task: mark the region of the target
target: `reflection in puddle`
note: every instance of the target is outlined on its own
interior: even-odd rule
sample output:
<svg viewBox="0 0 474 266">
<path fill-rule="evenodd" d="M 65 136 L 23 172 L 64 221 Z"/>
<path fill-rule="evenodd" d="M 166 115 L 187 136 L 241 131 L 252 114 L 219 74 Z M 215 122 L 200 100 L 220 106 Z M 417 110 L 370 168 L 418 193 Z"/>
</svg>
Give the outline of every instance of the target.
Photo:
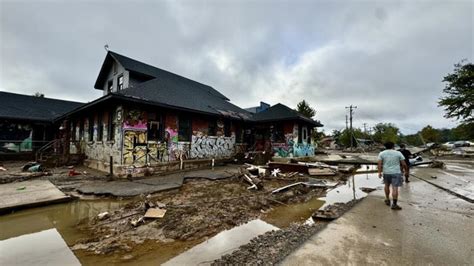
<svg viewBox="0 0 474 266">
<path fill-rule="evenodd" d="M 31 234 L 28 234 L 0 241 L 0 264 L 3 265 L 80 265 L 78 260 L 66 244 L 56 229 L 51 229 Z"/>
<path fill-rule="evenodd" d="M 297 222 L 303 222 L 310 218 L 314 212 L 318 210 L 324 204 L 324 200 L 315 197 L 306 202 L 302 203 L 298 203 L 286 205 L 280 205 L 274 207 L 262 217 L 263 220 L 278 227 L 283 228 L 288 226 L 292 223 Z"/>
<path fill-rule="evenodd" d="M 373 188 L 375 189 L 383 186 L 381 179 L 379 179 L 377 174 L 372 173 L 372 174 L 366 173 L 368 174 L 358 174 L 349 178 L 345 184 L 337 187 L 329 191 L 326 196 L 319 199 L 325 201 L 324 207 L 328 205 L 340 202 L 341 203 L 345 203 L 355 199 L 359 199 L 368 195 L 359 188 Z"/>
<path fill-rule="evenodd" d="M 272 230 L 278 230 L 278 228 L 258 219 L 236 227 L 232 229 L 221 232 L 215 236 L 166 262 L 162 265 L 206 265 L 226 254 L 230 253 L 238 247 L 247 243 L 253 238 L 259 235 Z"/>
</svg>

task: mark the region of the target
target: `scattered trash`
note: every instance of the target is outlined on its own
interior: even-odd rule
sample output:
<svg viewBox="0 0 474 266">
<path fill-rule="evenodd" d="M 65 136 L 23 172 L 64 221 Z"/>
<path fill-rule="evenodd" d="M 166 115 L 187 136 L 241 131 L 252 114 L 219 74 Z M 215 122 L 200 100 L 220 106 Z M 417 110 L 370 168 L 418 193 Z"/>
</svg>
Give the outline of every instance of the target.
<svg viewBox="0 0 474 266">
<path fill-rule="evenodd" d="M 44 170 L 41 164 L 38 164 L 34 165 L 28 168 L 28 171 L 31 172 L 42 172 Z"/>
<path fill-rule="evenodd" d="M 165 209 L 155 208 L 149 208 L 146 212 L 144 216 L 144 218 L 163 218 L 166 212 L 166 210 Z"/>
<path fill-rule="evenodd" d="M 7 169 L 2 166 L 0 166 L 0 171 L 7 171 Z"/>
<path fill-rule="evenodd" d="M 364 187 L 360 187 L 359 189 L 366 193 L 369 193 L 376 190 L 375 188 Z"/>
<path fill-rule="evenodd" d="M 143 217 L 138 218 L 140 219 L 133 219 L 130 221 L 131 225 L 135 227 L 139 226 L 140 223 L 144 223 L 144 221 Z"/>
<path fill-rule="evenodd" d="M 77 172 L 76 172 L 74 168 L 73 168 L 69 171 L 68 176 L 74 176 L 81 175 L 81 173 Z"/>
<path fill-rule="evenodd" d="M 444 162 L 440 161 L 432 161 L 429 165 L 429 167 L 433 168 L 437 168 L 444 169 L 445 167 L 445 166 Z"/>
<path fill-rule="evenodd" d="M 26 186 L 21 186 L 23 187 L 19 187 L 15 190 L 19 190 L 17 191 L 21 190 L 25 190 L 26 188 Z"/>
<path fill-rule="evenodd" d="M 432 179 L 437 179 L 437 176 L 431 176 Z"/>
<path fill-rule="evenodd" d="M 327 168 L 310 168 L 308 169 L 309 175 L 314 176 L 332 176 L 336 175 L 336 172 L 334 170 Z"/>
<path fill-rule="evenodd" d="M 101 212 L 103 213 L 99 213 L 97 217 L 98 217 L 99 220 L 104 220 L 110 217 L 110 216 L 109 212 Z"/>
<path fill-rule="evenodd" d="M 282 171 L 278 168 L 274 169 L 271 171 L 271 176 L 276 177 L 278 177 L 278 174 Z"/>
</svg>

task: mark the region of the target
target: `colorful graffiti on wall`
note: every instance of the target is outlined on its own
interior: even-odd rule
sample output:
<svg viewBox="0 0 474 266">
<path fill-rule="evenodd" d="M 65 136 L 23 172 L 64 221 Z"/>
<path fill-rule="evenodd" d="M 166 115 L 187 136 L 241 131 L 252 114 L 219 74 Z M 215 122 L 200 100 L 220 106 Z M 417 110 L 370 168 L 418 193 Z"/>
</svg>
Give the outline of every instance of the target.
<svg viewBox="0 0 474 266">
<path fill-rule="evenodd" d="M 138 163 L 142 164 L 146 163 L 147 157 L 146 135 L 146 131 L 139 131 L 125 130 L 123 137 L 123 164 L 134 164 Z"/>
<path fill-rule="evenodd" d="M 147 129 L 147 127 L 146 112 L 141 111 L 137 110 L 131 110 L 127 112 L 127 113 L 123 123 L 123 129 L 139 129 L 144 130 L 142 129 Z"/>
<path fill-rule="evenodd" d="M 289 134 L 285 134 L 285 143 L 272 143 L 272 146 L 274 154 L 280 157 L 293 157 L 294 147 L 294 135 L 291 133 L 287 133 Z"/>
<path fill-rule="evenodd" d="M 294 155 L 295 157 L 314 156 L 315 149 L 313 145 L 308 143 L 301 143 L 299 144 L 295 144 L 294 147 Z"/>
<path fill-rule="evenodd" d="M 211 157 L 218 158 L 230 157 L 234 152 L 235 136 L 227 137 L 219 136 L 192 135 L 191 149 L 190 154 L 191 158 L 207 158 Z"/>
</svg>

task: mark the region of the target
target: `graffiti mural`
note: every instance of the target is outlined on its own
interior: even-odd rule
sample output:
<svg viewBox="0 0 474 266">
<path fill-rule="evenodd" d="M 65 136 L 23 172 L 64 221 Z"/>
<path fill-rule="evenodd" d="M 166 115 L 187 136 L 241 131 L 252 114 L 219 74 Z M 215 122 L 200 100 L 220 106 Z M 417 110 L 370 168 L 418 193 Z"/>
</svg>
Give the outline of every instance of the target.
<svg viewBox="0 0 474 266">
<path fill-rule="evenodd" d="M 235 136 L 227 137 L 219 136 L 192 135 L 191 149 L 190 154 L 191 158 L 207 158 L 211 157 L 218 158 L 228 157 L 232 156 L 234 152 Z"/>
<path fill-rule="evenodd" d="M 308 143 L 301 143 L 299 144 L 295 144 L 294 149 L 294 155 L 295 157 L 310 156 L 314 156 L 314 152 L 315 152 L 314 146 Z"/>
<path fill-rule="evenodd" d="M 131 110 L 127 112 L 127 113 L 123 123 L 123 129 L 147 129 L 147 125 L 146 114 L 145 112 L 137 110 Z"/>
<path fill-rule="evenodd" d="M 146 164 L 147 156 L 146 131 L 138 131 L 126 130 L 123 134 L 123 164 L 128 164 L 128 165 L 137 163 Z"/>
<path fill-rule="evenodd" d="M 283 157 L 293 157 L 294 155 L 294 145 L 295 141 L 294 140 L 294 135 L 291 133 L 287 133 L 289 134 L 285 134 L 285 143 L 272 143 L 272 145 L 273 151 L 276 156 Z"/>
</svg>

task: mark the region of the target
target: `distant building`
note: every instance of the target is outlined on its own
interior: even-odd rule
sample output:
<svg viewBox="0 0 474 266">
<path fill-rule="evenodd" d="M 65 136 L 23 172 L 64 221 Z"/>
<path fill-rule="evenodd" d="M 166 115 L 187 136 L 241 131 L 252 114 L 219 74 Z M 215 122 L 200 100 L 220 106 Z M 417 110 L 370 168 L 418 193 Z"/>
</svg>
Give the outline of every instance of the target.
<svg viewBox="0 0 474 266">
<path fill-rule="evenodd" d="M 48 98 L 18 94 L 0 91 L 0 154 L 31 153 L 55 138 L 57 128 L 53 126 L 55 119 L 72 110 L 84 104 L 82 103 Z"/>
<path fill-rule="evenodd" d="M 255 107 L 245 108 L 245 110 L 253 114 L 258 113 L 267 109 L 272 105 L 269 104 L 264 102 L 260 102 L 260 105 Z"/>
</svg>

